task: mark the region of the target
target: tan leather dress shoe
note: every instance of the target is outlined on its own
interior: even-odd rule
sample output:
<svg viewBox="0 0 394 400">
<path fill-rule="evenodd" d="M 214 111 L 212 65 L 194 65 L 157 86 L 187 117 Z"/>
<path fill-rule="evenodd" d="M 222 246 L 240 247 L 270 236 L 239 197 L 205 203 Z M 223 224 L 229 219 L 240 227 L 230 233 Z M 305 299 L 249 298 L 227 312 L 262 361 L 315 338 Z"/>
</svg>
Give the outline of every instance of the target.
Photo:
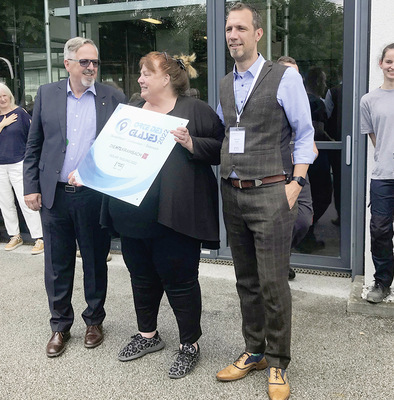
<svg viewBox="0 0 394 400">
<path fill-rule="evenodd" d="M 253 369 L 260 370 L 267 369 L 268 365 L 266 360 L 264 356 L 260 361 L 254 361 L 257 359 L 251 353 L 243 352 L 235 362 L 217 373 L 216 378 L 220 381 L 232 381 L 240 379 L 244 377 Z"/>
<path fill-rule="evenodd" d="M 59 332 L 55 331 L 52 335 L 47 345 L 46 350 L 46 355 L 49 357 L 56 357 L 60 355 L 64 352 L 66 343 L 70 338 L 70 333 L 69 331 L 65 332 Z"/>
<path fill-rule="evenodd" d="M 268 389 L 269 400 L 285 400 L 289 399 L 290 395 L 290 389 L 289 384 L 287 379 L 287 375 L 285 370 L 280 368 L 271 367 L 269 370 Z"/>
<path fill-rule="evenodd" d="M 104 338 L 102 325 L 101 324 L 99 325 L 95 325 L 87 326 L 85 336 L 84 342 L 84 346 L 87 348 L 94 348 L 98 346 L 103 342 Z"/>
</svg>

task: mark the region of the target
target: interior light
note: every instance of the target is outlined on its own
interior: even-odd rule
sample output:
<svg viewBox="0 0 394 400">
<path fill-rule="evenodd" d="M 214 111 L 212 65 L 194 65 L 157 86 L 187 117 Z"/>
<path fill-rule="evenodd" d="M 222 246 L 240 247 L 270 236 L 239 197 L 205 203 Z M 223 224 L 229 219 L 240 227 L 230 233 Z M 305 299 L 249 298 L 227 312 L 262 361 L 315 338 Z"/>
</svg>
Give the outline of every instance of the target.
<svg viewBox="0 0 394 400">
<path fill-rule="evenodd" d="M 162 24 L 163 22 L 159 20 L 152 18 L 149 17 L 149 18 L 140 19 L 143 21 L 154 24 Z"/>
</svg>

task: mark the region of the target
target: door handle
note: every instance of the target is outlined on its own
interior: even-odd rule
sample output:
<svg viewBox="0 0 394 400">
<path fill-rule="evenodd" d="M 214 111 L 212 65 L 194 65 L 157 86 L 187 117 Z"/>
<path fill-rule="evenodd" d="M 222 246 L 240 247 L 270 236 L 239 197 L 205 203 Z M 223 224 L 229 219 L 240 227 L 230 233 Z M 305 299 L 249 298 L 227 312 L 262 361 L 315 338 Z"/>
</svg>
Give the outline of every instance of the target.
<svg viewBox="0 0 394 400">
<path fill-rule="evenodd" d="M 346 137 L 346 165 L 351 165 L 351 137 L 352 136 L 348 135 Z"/>
</svg>

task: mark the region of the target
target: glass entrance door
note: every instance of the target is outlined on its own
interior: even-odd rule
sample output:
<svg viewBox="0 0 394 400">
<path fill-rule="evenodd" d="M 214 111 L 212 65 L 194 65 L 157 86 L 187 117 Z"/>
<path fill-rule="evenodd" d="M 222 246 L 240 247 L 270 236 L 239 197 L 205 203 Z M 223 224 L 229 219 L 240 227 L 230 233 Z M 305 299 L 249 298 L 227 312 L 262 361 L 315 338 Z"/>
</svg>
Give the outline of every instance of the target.
<svg viewBox="0 0 394 400">
<path fill-rule="evenodd" d="M 344 106 L 342 99 L 344 56 L 344 0 L 339 0 L 257 0 L 249 2 L 262 14 L 264 35 L 259 44 L 259 50 L 265 58 L 275 61 L 282 56 L 289 56 L 295 59 L 306 88 L 310 102 L 315 130 L 315 141 L 319 154 L 314 164 L 310 166 L 308 174 L 312 195 L 313 223 L 305 238 L 292 249 L 292 265 L 299 266 L 329 267 L 335 269 L 349 269 L 350 227 L 350 165 L 346 164 L 346 152 L 347 140 L 342 128 L 343 123 L 342 119 Z M 228 73 L 233 68 L 233 61 L 226 51 L 226 69 Z M 225 257 L 229 254 L 228 249 L 223 248 L 221 252 Z"/>
</svg>

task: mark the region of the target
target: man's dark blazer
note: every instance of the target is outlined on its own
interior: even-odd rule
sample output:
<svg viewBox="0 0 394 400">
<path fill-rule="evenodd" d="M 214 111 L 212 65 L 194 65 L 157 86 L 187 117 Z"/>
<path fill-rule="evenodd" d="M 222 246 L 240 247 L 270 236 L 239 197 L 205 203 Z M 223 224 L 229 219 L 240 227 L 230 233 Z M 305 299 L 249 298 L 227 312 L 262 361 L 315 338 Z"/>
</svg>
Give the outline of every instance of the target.
<svg viewBox="0 0 394 400">
<path fill-rule="evenodd" d="M 24 194 L 41 193 L 42 197 L 42 204 L 49 210 L 53 205 L 56 187 L 65 158 L 67 142 L 67 79 L 57 82 L 44 85 L 39 87 L 34 107 L 33 117 L 28 138 L 24 163 Z M 127 103 L 127 97 L 120 91 L 106 85 L 95 83 L 96 94 L 95 98 L 96 108 L 96 116 L 97 136 L 119 103 Z"/>
</svg>

